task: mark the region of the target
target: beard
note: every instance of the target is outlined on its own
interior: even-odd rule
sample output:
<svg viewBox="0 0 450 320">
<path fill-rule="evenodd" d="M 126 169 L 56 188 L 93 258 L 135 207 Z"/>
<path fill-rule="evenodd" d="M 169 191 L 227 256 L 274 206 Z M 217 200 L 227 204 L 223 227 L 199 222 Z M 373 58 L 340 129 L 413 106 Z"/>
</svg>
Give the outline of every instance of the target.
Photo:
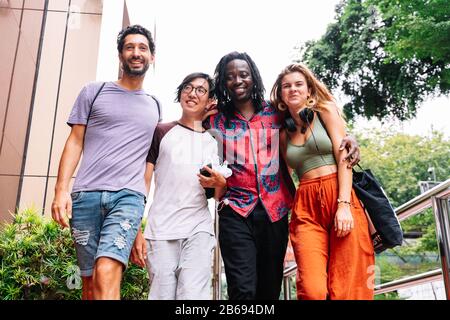
<svg viewBox="0 0 450 320">
<path fill-rule="evenodd" d="M 130 76 L 142 76 L 146 73 L 149 68 L 149 64 L 148 61 L 143 61 L 143 67 L 140 69 L 131 69 L 128 63 L 129 62 L 123 63 L 123 72 Z"/>
</svg>

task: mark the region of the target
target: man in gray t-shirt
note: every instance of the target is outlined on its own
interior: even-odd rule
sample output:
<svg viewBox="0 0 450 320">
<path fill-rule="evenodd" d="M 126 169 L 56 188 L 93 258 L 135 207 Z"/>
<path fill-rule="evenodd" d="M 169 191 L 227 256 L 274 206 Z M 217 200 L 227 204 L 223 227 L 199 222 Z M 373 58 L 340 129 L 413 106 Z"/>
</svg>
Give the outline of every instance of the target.
<svg viewBox="0 0 450 320">
<path fill-rule="evenodd" d="M 87 126 L 82 161 L 72 191 L 73 192 L 100 190 L 115 191 L 126 188 L 138 192 L 143 195 L 147 194 L 143 177 L 145 169 L 146 157 L 159 116 L 156 100 L 141 89 L 129 90 L 114 82 L 106 82 L 96 99 L 89 118 L 89 124 L 87 120 L 92 100 L 101 87 L 102 83 L 92 83 L 85 86 L 77 98 L 67 123 L 71 126 L 79 124 Z"/>
<path fill-rule="evenodd" d="M 67 227 L 69 217 L 71 230 L 75 245 L 83 286 L 82 299 L 120 299 L 120 285 L 123 271 L 127 265 L 131 249 L 140 226 L 145 204 L 145 197 L 148 193 L 144 178 L 146 167 L 146 159 L 156 126 L 160 119 L 160 111 L 159 102 L 142 89 L 145 73 L 154 60 L 155 46 L 150 32 L 137 24 L 126 28 L 119 33 L 117 46 L 123 74 L 117 82 L 95 83 L 87 84 L 80 92 L 67 122 L 72 127 L 61 157 L 52 209 L 52 217 L 63 227 Z M 69 183 L 82 154 L 83 156 L 72 191 L 69 194 Z"/>
</svg>

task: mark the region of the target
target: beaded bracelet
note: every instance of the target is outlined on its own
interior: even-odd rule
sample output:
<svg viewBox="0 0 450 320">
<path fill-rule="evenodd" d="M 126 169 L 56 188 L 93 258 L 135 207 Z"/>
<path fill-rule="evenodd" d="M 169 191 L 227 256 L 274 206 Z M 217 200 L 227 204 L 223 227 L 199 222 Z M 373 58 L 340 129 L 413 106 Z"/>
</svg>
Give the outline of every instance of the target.
<svg viewBox="0 0 450 320">
<path fill-rule="evenodd" d="M 351 202 L 349 201 L 342 200 L 338 198 L 337 200 L 338 204 L 340 203 L 344 203 L 350 205 L 351 205 Z"/>
</svg>

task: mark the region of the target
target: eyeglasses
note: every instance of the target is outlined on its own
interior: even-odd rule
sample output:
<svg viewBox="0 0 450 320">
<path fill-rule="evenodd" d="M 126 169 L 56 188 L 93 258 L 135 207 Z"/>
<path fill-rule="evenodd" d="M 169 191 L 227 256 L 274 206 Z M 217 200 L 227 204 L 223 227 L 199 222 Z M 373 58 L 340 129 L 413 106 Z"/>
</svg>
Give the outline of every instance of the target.
<svg viewBox="0 0 450 320">
<path fill-rule="evenodd" d="M 204 96 L 208 91 L 208 90 L 201 86 L 197 87 L 195 87 L 190 84 L 187 84 L 183 86 L 182 91 L 183 92 L 187 94 L 189 94 L 194 90 L 196 91 L 194 91 L 200 98 L 200 96 Z"/>
</svg>

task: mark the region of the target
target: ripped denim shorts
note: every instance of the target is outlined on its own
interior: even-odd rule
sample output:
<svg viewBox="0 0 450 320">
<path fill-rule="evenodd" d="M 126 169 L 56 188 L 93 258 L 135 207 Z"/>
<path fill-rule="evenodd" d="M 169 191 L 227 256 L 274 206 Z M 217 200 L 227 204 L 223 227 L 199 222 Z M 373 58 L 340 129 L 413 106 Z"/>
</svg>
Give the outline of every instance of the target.
<svg viewBox="0 0 450 320">
<path fill-rule="evenodd" d="M 118 191 L 85 191 L 75 192 L 71 194 L 72 200 L 72 219 L 70 219 L 71 232 L 75 245 L 80 275 L 85 277 L 92 276 L 93 271 L 96 260 L 101 257 L 108 257 L 116 260 L 122 263 L 125 269 L 127 265 L 131 250 L 138 231 L 140 228 L 145 205 L 145 196 L 138 192 L 127 189 L 123 189 Z"/>
</svg>

